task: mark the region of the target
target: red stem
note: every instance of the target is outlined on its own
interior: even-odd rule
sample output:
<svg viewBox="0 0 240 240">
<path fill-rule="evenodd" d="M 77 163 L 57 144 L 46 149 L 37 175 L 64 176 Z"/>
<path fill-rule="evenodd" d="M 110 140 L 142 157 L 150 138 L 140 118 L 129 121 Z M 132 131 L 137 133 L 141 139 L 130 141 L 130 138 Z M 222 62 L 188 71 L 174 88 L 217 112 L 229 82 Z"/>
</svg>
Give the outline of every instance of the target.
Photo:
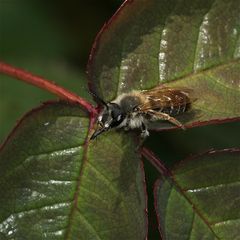
<svg viewBox="0 0 240 240">
<path fill-rule="evenodd" d="M 18 79 L 27 83 L 38 87 L 42 89 L 52 93 L 56 95 L 62 99 L 72 102 L 78 103 L 84 108 L 92 115 L 97 115 L 97 111 L 94 107 L 93 105 L 92 105 L 84 99 L 73 93 L 59 86 L 54 83 L 42 78 L 38 76 L 33 75 L 30 73 L 21 69 L 17 68 L 2 62 L 0 62 L 0 73 L 6 74 L 7 75 Z"/>
<path fill-rule="evenodd" d="M 144 147 L 142 148 L 141 148 L 140 152 L 142 155 L 143 156 L 159 171 L 163 176 L 171 177 L 172 175 L 171 171 L 164 165 L 162 161 L 155 156 L 153 152 L 148 149 Z"/>
</svg>

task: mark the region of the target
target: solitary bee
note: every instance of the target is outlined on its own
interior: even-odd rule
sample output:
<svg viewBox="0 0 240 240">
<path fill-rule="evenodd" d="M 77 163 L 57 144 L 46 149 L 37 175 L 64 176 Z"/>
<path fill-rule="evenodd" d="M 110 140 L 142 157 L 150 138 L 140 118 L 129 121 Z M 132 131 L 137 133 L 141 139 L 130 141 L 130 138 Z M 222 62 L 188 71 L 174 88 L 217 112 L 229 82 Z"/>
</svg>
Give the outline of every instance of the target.
<svg viewBox="0 0 240 240">
<path fill-rule="evenodd" d="M 141 129 L 141 137 L 145 138 L 150 135 L 147 127 L 149 122 L 160 120 L 166 120 L 179 127 L 184 129 L 184 125 L 174 117 L 189 110 L 190 107 L 193 100 L 192 95 L 192 89 L 182 88 L 157 87 L 150 90 L 136 91 L 119 95 L 115 100 L 107 103 L 96 95 L 94 94 L 97 101 L 104 106 L 97 119 L 98 127 L 91 137 L 92 140 L 104 132 L 112 128 L 124 128 L 124 130 L 139 128 Z"/>
</svg>

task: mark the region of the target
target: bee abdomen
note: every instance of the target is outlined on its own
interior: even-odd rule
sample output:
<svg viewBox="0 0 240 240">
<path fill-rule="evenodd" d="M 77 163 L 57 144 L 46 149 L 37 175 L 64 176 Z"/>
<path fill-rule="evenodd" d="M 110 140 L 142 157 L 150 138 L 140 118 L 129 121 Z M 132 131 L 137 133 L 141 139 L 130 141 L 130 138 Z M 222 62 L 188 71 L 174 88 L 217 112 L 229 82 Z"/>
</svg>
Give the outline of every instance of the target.
<svg viewBox="0 0 240 240">
<path fill-rule="evenodd" d="M 176 91 L 167 96 L 169 99 L 168 103 L 160 109 L 158 110 L 160 111 L 167 114 L 171 116 L 175 116 L 185 112 L 189 110 L 191 104 L 189 103 L 191 102 L 187 93 L 180 91 Z"/>
<path fill-rule="evenodd" d="M 185 103 L 187 104 L 184 104 L 176 106 L 166 107 L 161 110 L 161 112 L 165 113 L 171 116 L 176 116 L 189 110 L 190 106 L 190 103 Z"/>
</svg>

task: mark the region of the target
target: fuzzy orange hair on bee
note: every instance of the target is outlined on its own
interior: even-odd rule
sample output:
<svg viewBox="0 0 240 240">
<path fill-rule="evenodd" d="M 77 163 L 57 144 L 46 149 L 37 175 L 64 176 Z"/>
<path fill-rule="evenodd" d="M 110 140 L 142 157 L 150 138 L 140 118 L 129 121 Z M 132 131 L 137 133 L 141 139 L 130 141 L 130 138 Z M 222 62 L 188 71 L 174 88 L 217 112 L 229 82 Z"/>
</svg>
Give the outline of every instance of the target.
<svg viewBox="0 0 240 240">
<path fill-rule="evenodd" d="M 178 121 L 175 117 L 189 110 L 193 101 L 192 94 L 193 90 L 186 88 L 179 88 L 159 87 L 159 86 L 150 90 L 134 91 L 120 95 L 114 100 L 107 103 L 95 94 L 93 94 L 95 98 L 103 107 L 102 111 L 100 113 L 97 120 L 98 127 L 90 138 L 93 139 L 104 132 L 114 128 L 122 128 L 125 130 L 135 129 L 137 128 L 141 129 L 141 137 L 145 138 L 149 135 L 148 126 L 150 122 L 161 120 L 169 121 L 171 123 L 183 129 L 185 128 L 182 123 Z"/>
</svg>

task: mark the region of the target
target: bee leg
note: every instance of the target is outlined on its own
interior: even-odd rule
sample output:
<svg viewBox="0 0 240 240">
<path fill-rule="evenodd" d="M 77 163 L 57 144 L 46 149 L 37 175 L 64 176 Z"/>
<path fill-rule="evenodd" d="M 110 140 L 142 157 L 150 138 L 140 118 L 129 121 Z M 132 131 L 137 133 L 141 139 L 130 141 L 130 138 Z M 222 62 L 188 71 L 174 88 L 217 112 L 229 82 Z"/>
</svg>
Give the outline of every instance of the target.
<svg viewBox="0 0 240 240">
<path fill-rule="evenodd" d="M 128 118 L 127 116 L 127 121 L 125 127 L 124 125 L 124 130 L 127 131 L 131 128 L 129 126 L 130 120 L 129 116 Z"/>
<path fill-rule="evenodd" d="M 127 126 L 125 126 L 124 129 L 124 131 L 129 131 L 130 128 Z"/>
<path fill-rule="evenodd" d="M 185 126 L 183 124 L 173 117 L 172 117 L 169 115 L 165 113 L 159 112 L 157 112 L 152 110 L 148 112 L 150 114 L 157 118 L 157 119 L 162 120 L 166 120 L 179 127 L 183 129 L 184 130 L 185 130 Z"/>
<path fill-rule="evenodd" d="M 141 138 L 143 139 L 147 139 L 145 138 L 149 136 L 149 131 L 147 129 L 146 125 L 143 123 L 142 122 L 141 129 Z"/>
<path fill-rule="evenodd" d="M 142 122 L 141 128 L 141 132 L 140 139 L 138 145 L 135 150 L 137 152 L 138 152 L 140 148 L 141 148 L 145 140 L 149 135 L 149 131 L 147 129 L 146 125 L 143 123 Z"/>
</svg>

